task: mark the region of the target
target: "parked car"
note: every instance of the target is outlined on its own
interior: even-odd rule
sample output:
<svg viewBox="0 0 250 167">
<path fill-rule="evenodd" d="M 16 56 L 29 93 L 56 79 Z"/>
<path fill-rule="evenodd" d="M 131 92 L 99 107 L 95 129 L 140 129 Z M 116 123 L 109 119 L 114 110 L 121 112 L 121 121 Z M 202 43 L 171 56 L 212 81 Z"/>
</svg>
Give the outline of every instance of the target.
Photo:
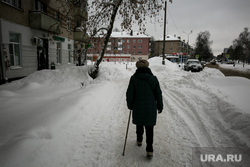
<svg viewBox="0 0 250 167">
<path fill-rule="evenodd" d="M 199 71 L 197 72 L 202 71 L 203 68 L 199 60 L 197 59 L 188 59 L 185 65 L 184 66 L 184 70 L 186 71 L 190 71 L 190 69 L 192 73 L 193 72 L 197 71 Z"/>
<path fill-rule="evenodd" d="M 205 67 L 206 63 L 205 61 L 201 61 L 201 64 L 203 68 Z"/>
<path fill-rule="evenodd" d="M 209 63 L 212 65 L 216 65 L 216 60 L 213 60 Z"/>
<path fill-rule="evenodd" d="M 230 60 L 228 60 L 227 59 L 226 64 L 235 64 L 234 61 Z"/>
</svg>

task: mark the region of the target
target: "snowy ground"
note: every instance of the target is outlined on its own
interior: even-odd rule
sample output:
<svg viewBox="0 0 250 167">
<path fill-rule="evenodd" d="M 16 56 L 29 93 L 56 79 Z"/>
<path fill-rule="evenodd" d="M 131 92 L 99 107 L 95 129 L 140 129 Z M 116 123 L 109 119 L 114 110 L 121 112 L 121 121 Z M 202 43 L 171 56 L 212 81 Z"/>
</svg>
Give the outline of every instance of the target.
<svg viewBox="0 0 250 167">
<path fill-rule="evenodd" d="M 250 73 L 250 65 L 248 64 L 244 64 L 244 65 L 243 67 L 243 63 L 236 63 L 235 66 L 232 64 L 219 64 L 220 67 L 228 69 L 235 70 L 239 71 L 246 72 Z"/>
<path fill-rule="evenodd" d="M 131 123 L 129 131 L 125 156 L 122 153 L 129 112 L 126 105 L 126 91 L 129 79 L 135 70 L 134 64 L 129 63 L 127 71 L 125 64 L 103 63 L 101 68 L 100 77 L 93 81 L 87 74 L 89 67 L 74 67 L 58 70 L 45 70 L 36 72 L 21 80 L 0 86 L 0 167 L 87 167 L 98 166 L 102 167 L 143 166 L 169 166 L 174 167 L 193 166 L 192 153 L 194 147 L 206 147 L 219 148 L 234 147 L 241 151 L 245 148 L 250 147 L 250 80 L 238 77 L 225 77 L 219 70 L 206 68 L 202 72 L 194 73 L 184 71 L 175 64 L 166 61 L 166 66 L 161 65 L 161 59 L 154 58 L 149 60 L 152 71 L 158 77 L 163 94 L 164 102 L 164 110 L 158 117 L 154 139 L 154 158 L 150 160 L 145 159 L 145 143 L 140 147 L 136 146 L 135 126 Z"/>
</svg>

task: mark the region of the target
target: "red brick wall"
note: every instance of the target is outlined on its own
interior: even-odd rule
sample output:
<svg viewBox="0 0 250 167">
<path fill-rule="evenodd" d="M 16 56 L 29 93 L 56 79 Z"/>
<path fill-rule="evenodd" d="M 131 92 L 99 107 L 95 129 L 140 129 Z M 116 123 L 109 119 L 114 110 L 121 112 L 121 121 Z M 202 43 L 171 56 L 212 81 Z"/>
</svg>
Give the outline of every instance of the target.
<svg viewBox="0 0 250 167">
<path fill-rule="evenodd" d="M 149 42 L 150 38 L 122 38 L 123 44 L 122 42 L 123 47 L 121 51 L 119 50 L 117 50 L 116 54 L 120 54 L 122 52 L 123 54 L 140 55 L 148 55 L 149 49 Z M 101 47 L 103 44 L 103 39 L 93 39 L 92 42 L 92 44 L 94 44 L 93 48 L 89 48 L 88 50 L 88 54 L 99 54 L 101 51 Z M 117 38 L 111 38 L 110 41 L 111 43 L 112 44 L 107 47 L 110 47 L 111 46 L 111 51 L 106 48 L 106 53 L 109 54 L 110 54 L 114 53 L 113 48 L 114 46 L 118 46 L 118 42 L 121 42 L 121 39 Z"/>
</svg>

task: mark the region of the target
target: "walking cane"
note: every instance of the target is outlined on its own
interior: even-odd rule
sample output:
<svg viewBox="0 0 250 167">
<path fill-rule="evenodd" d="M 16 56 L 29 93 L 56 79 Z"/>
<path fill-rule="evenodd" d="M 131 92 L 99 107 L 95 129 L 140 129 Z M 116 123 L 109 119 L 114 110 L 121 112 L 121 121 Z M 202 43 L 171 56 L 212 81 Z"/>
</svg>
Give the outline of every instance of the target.
<svg viewBox="0 0 250 167">
<path fill-rule="evenodd" d="M 127 138 L 129 127 L 131 114 L 132 112 L 132 110 L 130 110 L 128 121 L 127 129 L 126 134 L 124 145 L 123 151 L 122 155 L 124 156 L 125 154 L 125 150 Z"/>
</svg>

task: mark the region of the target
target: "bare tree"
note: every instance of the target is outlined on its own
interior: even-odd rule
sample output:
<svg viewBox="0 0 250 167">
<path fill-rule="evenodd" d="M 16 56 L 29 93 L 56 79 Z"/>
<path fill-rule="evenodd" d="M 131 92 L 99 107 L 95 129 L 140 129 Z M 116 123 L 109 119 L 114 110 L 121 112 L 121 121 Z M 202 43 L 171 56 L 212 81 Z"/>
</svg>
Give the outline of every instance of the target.
<svg viewBox="0 0 250 167">
<path fill-rule="evenodd" d="M 80 32 L 82 33 L 78 33 L 78 39 L 75 40 L 75 48 L 74 57 L 78 59 L 78 65 L 81 65 L 81 54 L 82 56 L 86 52 L 86 48 L 84 44 L 88 39 L 88 37 L 86 33 L 86 29 L 87 11 L 87 0 L 57 0 L 50 3 L 57 3 L 57 10 L 60 12 L 61 16 L 62 23 L 66 23 L 70 26 L 68 28 L 71 30 L 64 32 L 59 32 L 61 33 L 65 33 L 65 36 L 68 32 L 68 36 L 69 36 L 76 32 Z M 60 26 L 63 26 L 60 24 L 58 24 L 58 30 Z M 54 26 L 56 25 L 51 25 Z"/>
<path fill-rule="evenodd" d="M 209 31 L 203 31 L 205 32 L 200 32 L 197 37 L 194 51 L 194 55 L 200 55 L 199 59 L 201 60 L 205 60 L 207 61 L 212 59 L 213 58 L 213 54 L 212 51 L 211 46 L 213 42 L 214 41 L 210 41 L 210 36 L 211 36 Z"/>
<path fill-rule="evenodd" d="M 163 0 L 101 0 L 103 1 L 97 0 L 92 0 L 89 4 L 89 9 L 88 7 L 89 15 L 88 24 L 87 26 L 88 30 L 91 34 L 92 38 L 93 37 L 99 34 L 103 35 L 104 40 L 102 50 L 91 71 L 90 70 L 90 75 L 92 78 L 96 78 L 98 74 L 99 70 L 99 65 L 102 61 L 106 48 L 112 32 L 115 20 L 117 16 L 121 19 L 121 30 L 131 30 L 134 24 L 138 25 L 140 33 L 145 33 L 146 27 L 145 29 L 146 17 L 150 18 L 154 17 L 159 14 L 159 12 L 162 8 L 165 1 Z"/>
<path fill-rule="evenodd" d="M 240 33 L 237 39 L 234 40 L 232 45 L 229 48 L 227 53 L 230 55 L 230 59 L 237 60 L 241 60 L 243 63 L 243 68 L 246 62 L 249 62 L 250 58 L 250 33 L 248 28 L 246 27 L 245 27 L 243 32 Z"/>
</svg>

